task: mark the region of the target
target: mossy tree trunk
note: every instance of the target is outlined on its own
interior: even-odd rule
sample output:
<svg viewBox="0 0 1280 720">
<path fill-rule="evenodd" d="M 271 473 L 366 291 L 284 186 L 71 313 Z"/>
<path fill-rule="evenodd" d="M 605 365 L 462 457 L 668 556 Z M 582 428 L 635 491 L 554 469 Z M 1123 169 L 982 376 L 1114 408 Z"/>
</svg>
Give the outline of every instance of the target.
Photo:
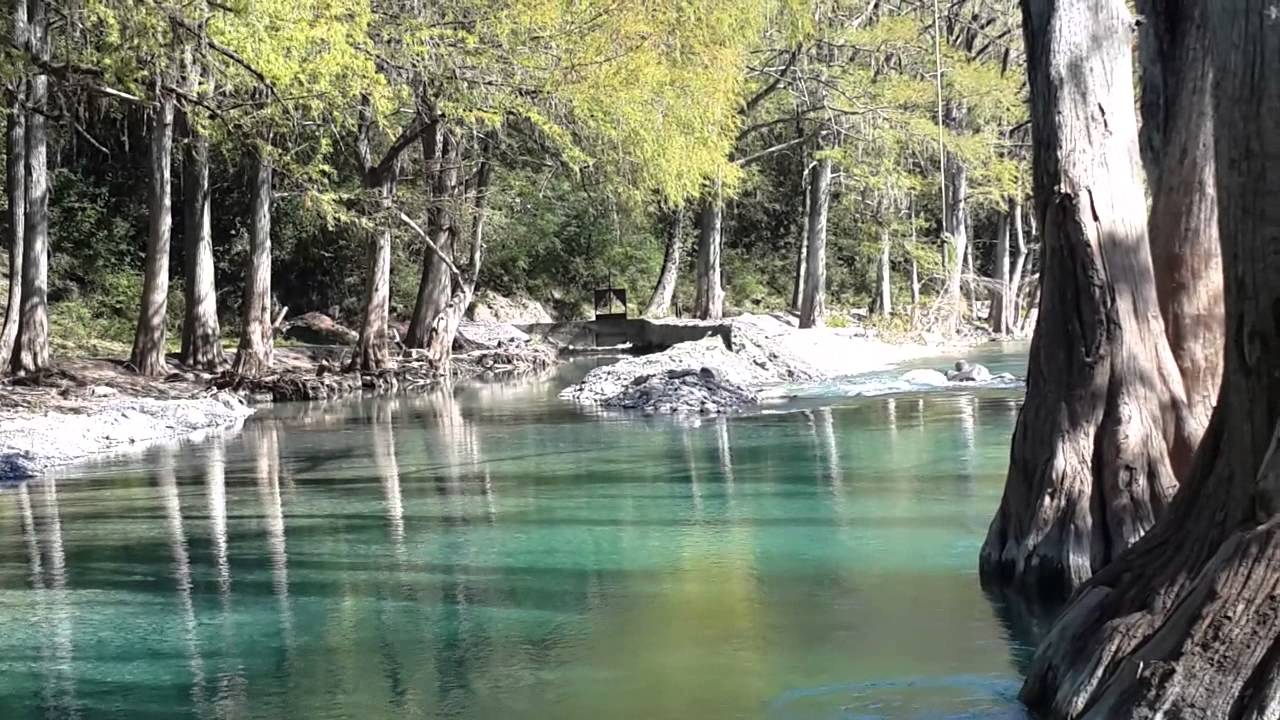
<svg viewBox="0 0 1280 720">
<path fill-rule="evenodd" d="M 1280 33 L 1265 0 L 1205 3 L 1214 73 L 1215 156 L 1219 233 L 1225 281 L 1225 366 L 1218 401 L 1189 476 L 1167 515 L 1137 544 L 1081 588 L 1038 651 L 1023 689 L 1022 698 L 1036 711 L 1049 718 L 1214 718 L 1256 720 L 1280 716 L 1280 255 L 1275 251 L 1280 222 L 1275 199 L 1280 193 L 1280 136 L 1275 132 L 1273 111 L 1280 108 Z"/>
<path fill-rule="evenodd" d="M 830 200 L 830 183 L 833 165 L 829 156 L 817 160 L 811 172 L 807 227 L 805 272 L 799 319 L 799 326 L 804 329 L 823 326 L 825 313 L 826 253 L 828 209 Z"/>
<path fill-rule="evenodd" d="M 26 126 L 27 104 L 26 78 L 19 76 L 12 79 L 8 92 L 8 116 L 6 122 L 6 186 L 8 221 L 8 298 L 3 325 L 0 329 L 0 361 L 6 368 L 12 357 L 17 337 L 21 310 L 23 254 L 26 207 Z M 19 47 L 25 46 L 27 41 L 27 0 L 12 0 L 12 42 Z"/>
<path fill-rule="evenodd" d="M 679 207 L 666 208 L 664 213 L 665 245 L 664 256 L 659 278 L 643 313 L 644 317 L 659 318 L 667 316 L 673 299 L 678 279 L 681 254 L 683 249 L 684 209 Z"/>
</svg>

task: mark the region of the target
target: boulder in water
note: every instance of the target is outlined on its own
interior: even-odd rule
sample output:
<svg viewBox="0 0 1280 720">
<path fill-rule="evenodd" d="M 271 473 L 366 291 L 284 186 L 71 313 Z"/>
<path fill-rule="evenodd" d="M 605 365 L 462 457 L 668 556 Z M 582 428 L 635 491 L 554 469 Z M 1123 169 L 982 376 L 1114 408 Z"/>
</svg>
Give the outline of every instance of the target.
<svg viewBox="0 0 1280 720">
<path fill-rule="evenodd" d="M 901 380 L 910 384 L 918 386 L 937 387 L 948 385 L 948 377 L 939 371 L 930 369 L 918 369 L 909 371 L 901 376 Z"/>
<path fill-rule="evenodd" d="M 964 360 L 960 360 L 955 363 L 955 369 L 946 373 L 946 378 L 953 382 L 986 382 L 991 380 L 992 375 L 986 367 L 980 364 L 971 364 Z"/>
</svg>

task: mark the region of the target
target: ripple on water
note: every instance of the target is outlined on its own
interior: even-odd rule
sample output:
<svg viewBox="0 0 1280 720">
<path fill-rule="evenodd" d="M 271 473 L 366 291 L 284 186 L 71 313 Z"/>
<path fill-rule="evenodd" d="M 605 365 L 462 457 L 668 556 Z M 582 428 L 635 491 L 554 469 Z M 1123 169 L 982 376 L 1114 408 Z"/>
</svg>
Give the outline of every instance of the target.
<svg viewBox="0 0 1280 720">
<path fill-rule="evenodd" d="M 766 717 L 772 720 L 792 720 L 824 718 L 844 720 L 1029 720 L 1031 716 L 1017 699 L 1019 684 L 1007 678 L 976 675 L 953 675 L 941 677 L 921 677 L 826 685 L 785 691 L 768 704 Z"/>
</svg>

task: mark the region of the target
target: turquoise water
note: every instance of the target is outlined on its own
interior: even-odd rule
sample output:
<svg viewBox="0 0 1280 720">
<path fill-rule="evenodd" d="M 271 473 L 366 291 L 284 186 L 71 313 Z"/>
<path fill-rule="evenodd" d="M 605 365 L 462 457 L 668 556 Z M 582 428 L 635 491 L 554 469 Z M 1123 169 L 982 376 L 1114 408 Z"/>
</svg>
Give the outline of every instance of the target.
<svg viewBox="0 0 1280 720">
<path fill-rule="evenodd" d="M 31 718 L 1023 718 L 1013 699 L 1029 643 L 1014 615 L 982 593 L 975 571 L 977 550 L 999 497 L 1019 390 L 942 391 L 864 398 L 811 397 L 772 408 L 770 414 L 691 424 L 578 412 L 553 399 L 565 376 L 507 385 L 472 385 L 424 397 L 276 408 L 234 432 L 76 469 L 56 478 L 0 489 L 0 718 Z M 1020 354 L 991 358 L 1017 367 Z"/>
</svg>

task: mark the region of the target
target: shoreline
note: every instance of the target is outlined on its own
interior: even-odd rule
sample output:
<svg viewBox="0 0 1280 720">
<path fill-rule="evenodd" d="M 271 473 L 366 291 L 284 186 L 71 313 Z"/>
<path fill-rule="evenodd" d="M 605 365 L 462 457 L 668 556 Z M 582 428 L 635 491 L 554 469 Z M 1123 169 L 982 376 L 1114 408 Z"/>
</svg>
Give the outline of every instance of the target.
<svg viewBox="0 0 1280 720">
<path fill-rule="evenodd" d="M 334 373 L 330 368 L 346 348 L 339 346 L 285 347 L 277 348 L 277 373 L 269 381 L 284 389 L 324 385 L 316 395 L 295 397 L 254 390 L 251 384 L 225 389 L 215 376 L 181 369 L 166 378 L 142 378 L 107 360 L 70 359 L 62 362 L 38 383 L 11 382 L 0 387 L 0 480 L 23 480 L 101 456 L 133 451 L 203 432 L 237 428 L 254 414 L 256 405 L 292 400 L 332 400 L 379 392 L 413 392 L 443 379 L 421 377 L 412 382 L 397 382 L 394 375 L 414 372 L 411 365 L 377 374 Z M 658 353 L 631 356 L 592 371 L 582 383 L 565 389 L 560 396 L 581 405 L 609 406 L 607 400 L 633 384 L 638 376 L 711 367 L 718 375 L 711 384 L 731 395 L 742 389 L 735 406 L 713 406 L 715 414 L 757 407 L 778 390 L 853 375 L 890 369 L 914 360 L 960 353 L 980 343 L 982 338 L 961 338 L 957 341 L 895 343 L 875 338 L 859 328 L 800 330 L 773 315 L 748 315 L 723 320 L 735 329 L 732 351 L 717 337 L 681 343 Z M 501 367 L 477 361 L 473 353 L 455 354 L 454 379 L 504 373 Z M 499 357 L 523 356 L 553 366 L 564 361 L 543 344 L 487 350 Z"/>
</svg>

